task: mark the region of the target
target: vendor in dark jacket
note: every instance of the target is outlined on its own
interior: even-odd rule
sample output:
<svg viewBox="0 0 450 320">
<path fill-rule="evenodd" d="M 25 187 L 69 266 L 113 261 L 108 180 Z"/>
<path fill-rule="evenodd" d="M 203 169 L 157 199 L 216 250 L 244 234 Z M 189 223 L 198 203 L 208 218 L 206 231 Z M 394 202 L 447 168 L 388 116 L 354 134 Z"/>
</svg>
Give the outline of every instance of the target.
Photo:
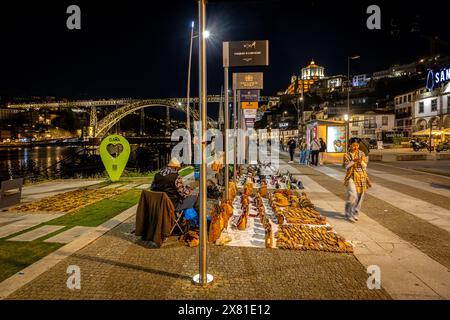
<svg viewBox="0 0 450 320">
<path fill-rule="evenodd" d="M 165 192 L 174 205 L 176 213 L 185 209 L 194 208 L 199 213 L 199 206 L 198 195 L 192 195 L 193 189 L 189 186 L 184 185 L 181 177 L 178 172 L 182 166 L 176 157 L 170 160 L 168 165 L 155 175 L 151 188 L 152 191 Z"/>
</svg>

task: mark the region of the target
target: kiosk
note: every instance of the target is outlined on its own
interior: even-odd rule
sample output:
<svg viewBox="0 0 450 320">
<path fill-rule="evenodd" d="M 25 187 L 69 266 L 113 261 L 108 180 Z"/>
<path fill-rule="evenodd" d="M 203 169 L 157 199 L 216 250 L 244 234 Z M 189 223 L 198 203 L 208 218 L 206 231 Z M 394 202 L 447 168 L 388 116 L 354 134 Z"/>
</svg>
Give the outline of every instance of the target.
<svg viewBox="0 0 450 320">
<path fill-rule="evenodd" d="M 306 128 L 306 140 L 308 149 L 310 149 L 312 140 L 315 138 L 319 139 L 321 138 L 325 141 L 327 148 L 323 158 L 324 163 L 332 163 L 341 164 L 343 161 L 343 157 L 346 150 L 346 144 L 345 137 L 346 125 L 344 121 L 320 120 L 312 120 L 307 123 Z"/>
</svg>

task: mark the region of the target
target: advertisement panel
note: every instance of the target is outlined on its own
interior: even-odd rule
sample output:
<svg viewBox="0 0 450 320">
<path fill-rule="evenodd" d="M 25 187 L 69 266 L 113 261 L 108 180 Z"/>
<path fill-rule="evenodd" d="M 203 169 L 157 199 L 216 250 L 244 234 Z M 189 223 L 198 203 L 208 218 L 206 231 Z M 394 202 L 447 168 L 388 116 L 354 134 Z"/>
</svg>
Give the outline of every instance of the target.
<svg viewBox="0 0 450 320">
<path fill-rule="evenodd" d="M 257 110 L 258 108 L 258 102 L 241 102 L 241 109 L 250 109 Z"/>
<path fill-rule="evenodd" d="M 343 126 L 328 126 L 327 129 L 327 152 L 334 153 L 341 152 L 345 152 L 345 127 Z"/>
<path fill-rule="evenodd" d="M 260 89 L 259 90 L 263 89 L 263 73 L 259 72 L 256 72 L 252 73 L 233 73 L 233 89 L 238 90 Z"/>
<path fill-rule="evenodd" d="M 268 66 L 269 62 L 268 57 L 269 51 L 268 44 L 269 46 L 268 40 L 251 40 L 247 41 L 241 41 L 223 42 L 223 67 L 234 67 L 257 66 Z"/>
<path fill-rule="evenodd" d="M 240 90 L 240 101 L 249 102 L 259 101 L 260 99 L 260 90 Z"/>
<path fill-rule="evenodd" d="M 243 111 L 244 117 L 245 119 L 249 118 L 256 119 L 257 111 L 258 110 L 252 109 L 244 109 Z"/>
</svg>

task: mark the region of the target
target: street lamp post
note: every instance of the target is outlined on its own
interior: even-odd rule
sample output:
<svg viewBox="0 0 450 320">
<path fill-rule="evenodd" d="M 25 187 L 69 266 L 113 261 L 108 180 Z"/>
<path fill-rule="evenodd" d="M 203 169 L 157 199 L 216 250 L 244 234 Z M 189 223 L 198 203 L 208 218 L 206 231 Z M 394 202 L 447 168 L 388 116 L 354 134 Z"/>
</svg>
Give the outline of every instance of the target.
<svg viewBox="0 0 450 320">
<path fill-rule="evenodd" d="M 191 132 L 190 115 L 190 88 L 191 70 L 192 60 L 193 44 L 193 40 L 198 37 L 198 35 L 194 35 L 194 26 L 195 24 L 193 20 L 191 24 L 190 43 L 189 59 L 188 66 L 187 88 L 186 114 L 186 128 L 189 133 Z M 189 161 L 193 160 L 192 159 L 191 143 L 189 143 L 188 153 L 189 155 Z M 210 36 L 210 32 L 206 29 L 203 34 L 203 38 L 208 38 Z"/>
<path fill-rule="evenodd" d="M 194 34 L 194 22 L 192 21 L 191 25 L 190 46 L 189 58 L 188 67 L 187 89 L 187 94 L 186 115 L 186 128 L 190 134 L 190 85 L 191 69 L 192 53 Z M 191 143 L 189 143 L 188 153 L 189 157 L 190 162 L 192 158 L 191 153 Z"/>
<path fill-rule="evenodd" d="M 212 276 L 207 274 L 207 219 L 206 215 L 207 193 L 207 174 L 206 151 L 206 133 L 207 109 L 206 76 L 206 44 L 205 27 L 206 21 L 205 4 L 206 0 L 199 0 L 198 3 L 199 25 L 199 95 L 201 123 L 201 152 L 202 156 L 200 170 L 200 206 L 199 255 L 199 273 L 193 277 L 194 282 L 204 287 L 213 280 Z"/>
<path fill-rule="evenodd" d="M 348 56 L 348 68 L 347 87 L 347 113 L 346 115 L 348 119 L 350 116 L 350 89 L 351 85 L 350 78 L 350 60 L 354 60 L 360 58 L 359 54 L 355 56 Z M 347 129 L 346 144 L 345 143 L 347 149 L 348 147 L 349 133 Z"/>
<path fill-rule="evenodd" d="M 344 115 L 345 127 L 345 137 L 346 141 L 345 144 L 346 152 L 348 149 L 349 133 L 349 115 L 347 114 Z"/>
</svg>

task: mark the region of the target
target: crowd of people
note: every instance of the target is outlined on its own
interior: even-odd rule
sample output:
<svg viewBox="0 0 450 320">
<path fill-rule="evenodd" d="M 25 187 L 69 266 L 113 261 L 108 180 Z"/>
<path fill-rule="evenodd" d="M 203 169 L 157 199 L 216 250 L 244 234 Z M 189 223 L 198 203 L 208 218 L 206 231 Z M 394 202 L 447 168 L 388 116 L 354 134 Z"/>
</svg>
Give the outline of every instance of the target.
<svg viewBox="0 0 450 320">
<path fill-rule="evenodd" d="M 294 156 L 297 151 L 299 155 L 299 163 L 303 165 L 309 165 L 318 166 L 323 164 L 323 155 L 327 150 L 327 146 L 325 142 L 322 138 L 314 138 L 311 142 L 309 148 L 305 140 L 300 139 L 298 144 L 294 138 L 290 138 L 286 145 L 289 153 L 290 159 L 289 163 L 294 163 Z M 284 145 L 282 139 L 280 142 L 281 149 L 284 150 Z"/>
</svg>

